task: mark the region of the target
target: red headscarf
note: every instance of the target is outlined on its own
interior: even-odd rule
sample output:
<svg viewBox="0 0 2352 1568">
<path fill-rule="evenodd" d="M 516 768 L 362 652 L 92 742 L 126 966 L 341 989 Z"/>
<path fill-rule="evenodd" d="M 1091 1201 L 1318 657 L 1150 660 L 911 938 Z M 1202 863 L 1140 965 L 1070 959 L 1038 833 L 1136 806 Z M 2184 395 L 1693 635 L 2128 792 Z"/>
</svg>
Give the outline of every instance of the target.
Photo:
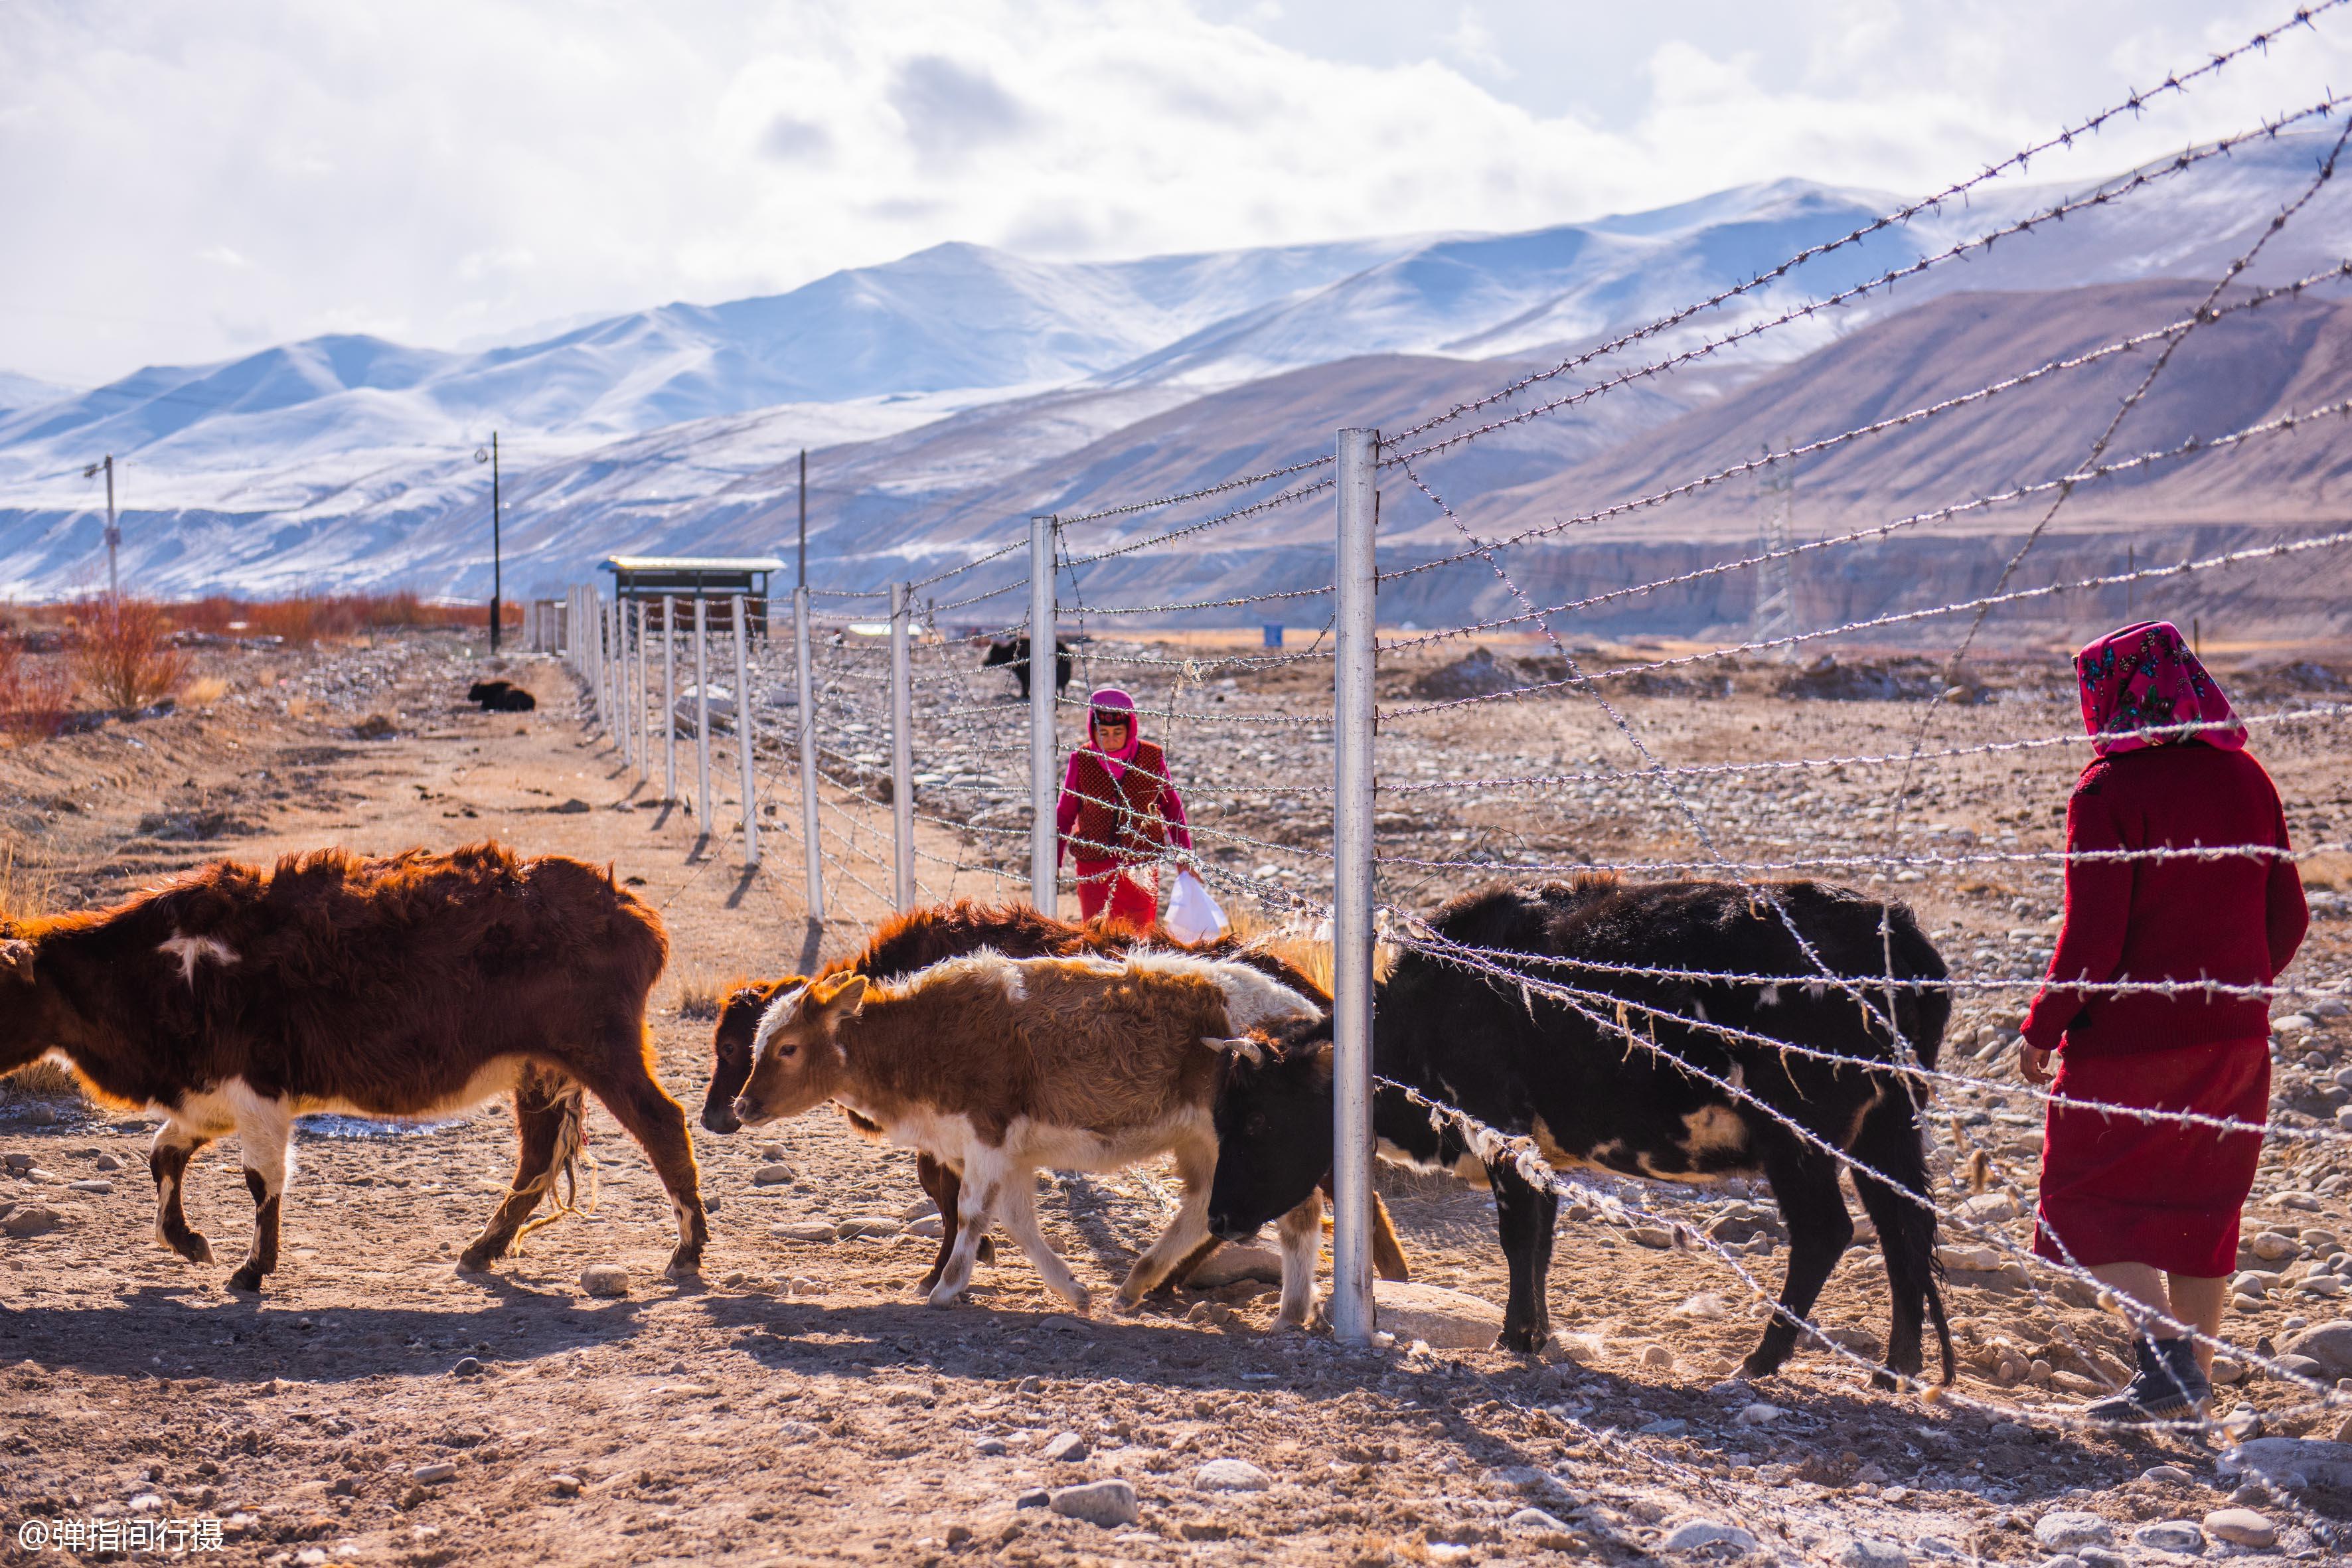
<svg viewBox="0 0 2352 1568">
<path fill-rule="evenodd" d="M 1120 776 L 1126 765 L 1135 755 L 1140 742 L 1139 727 L 1133 700 L 1129 693 L 1116 687 L 1105 687 L 1096 690 L 1090 698 L 1088 721 L 1088 746 L 1104 757 L 1114 778 Z M 1121 714 L 1127 719 L 1127 736 L 1122 745 L 1115 749 L 1102 745 L 1096 729 L 1097 717 L 1108 713 Z"/>
<path fill-rule="evenodd" d="M 2172 624 L 2158 622 L 2127 626 L 2089 644 L 2075 656 L 2084 721 L 2096 752 L 2103 755 L 2193 739 L 2226 751 L 2243 748 L 2248 734 L 2223 694 Z M 2131 731 L 2173 726 L 2201 726 L 2173 734 L 2146 735 Z"/>
</svg>

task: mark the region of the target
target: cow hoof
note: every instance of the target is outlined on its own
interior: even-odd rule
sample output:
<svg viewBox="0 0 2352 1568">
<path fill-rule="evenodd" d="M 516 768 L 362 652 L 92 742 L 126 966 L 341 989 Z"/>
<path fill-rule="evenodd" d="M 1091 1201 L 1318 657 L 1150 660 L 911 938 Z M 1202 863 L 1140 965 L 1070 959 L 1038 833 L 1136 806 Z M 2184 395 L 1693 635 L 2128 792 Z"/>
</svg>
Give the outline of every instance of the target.
<svg viewBox="0 0 2352 1568">
<path fill-rule="evenodd" d="M 1495 1348 L 1520 1354 L 1535 1354 L 1541 1349 L 1549 1338 L 1548 1331 L 1539 1333 L 1529 1329 L 1507 1326 L 1495 1342 Z"/>
<path fill-rule="evenodd" d="M 698 1280 L 700 1273 L 699 1255 L 698 1254 L 675 1256 L 665 1270 L 666 1277 L 675 1281 L 685 1281 Z"/>
<path fill-rule="evenodd" d="M 1741 1376 L 1749 1379 L 1759 1379 L 1771 1376 L 1780 1369 L 1782 1358 L 1778 1356 L 1769 1356 L 1759 1352 L 1746 1358 L 1741 1364 Z"/>
<path fill-rule="evenodd" d="M 256 1264 L 247 1263 L 234 1273 L 227 1281 L 227 1287 L 230 1290 L 242 1293 L 256 1294 L 261 1293 L 263 1272 Z"/>
<path fill-rule="evenodd" d="M 934 1309 L 943 1310 L 956 1305 L 961 1295 L 961 1291 L 950 1289 L 944 1286 L 934 1288 L 926 1298 L 926 1304 Z"/>
<path fill-rule="evenodd" d="M 458 1257 L 457 1267 L 466 1272 L 486 1272 L 505 1250 L 503 1247 L 491 1248 L 478 1244 L 469 1247 Z"/>
<path fill-rule="evenodd" d="M 199 1233 L 188 1232 L 178 1242 L 165 1237 L 162 1238 L 165 1246 L 184 1259 L 193 1264 L 204 1264 L 213 1261 L 213 1255 L 207 1238 Z"/>
</svg>

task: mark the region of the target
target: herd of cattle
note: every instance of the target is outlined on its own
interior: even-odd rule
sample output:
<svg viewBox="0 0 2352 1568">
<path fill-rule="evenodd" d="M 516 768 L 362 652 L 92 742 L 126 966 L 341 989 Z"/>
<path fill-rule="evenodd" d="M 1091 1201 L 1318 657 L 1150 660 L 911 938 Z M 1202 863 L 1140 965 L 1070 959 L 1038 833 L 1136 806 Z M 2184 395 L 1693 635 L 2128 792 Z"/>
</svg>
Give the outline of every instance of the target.
<svg viewBox="0 0 2352 1568">
<path fill-rule="evenodd" d="M 1524 1169 L 1528 1147 L 1551 1163 L 1680 1182 L 1760 1173 L 1778 1198 L 1790 1237 L 1781 1306 L 1745 1365 L 1751 1376 L 1778 1368 L 1854 1229 L 1839 1188 L 1842 1151 L 1883 1249 L 1893 1307 L 1887 1371 L 1916 1375 L 1931 1315 L 1949 1380 L 1953 1352 L 1935 1277 L 1936 1213 L 1906 1194 L 1927 1192 L 1917 1083 L 1906 1056 L 1933 1066 L 1949 1011 L 1943 963 L 1905 909 L 1816 883 L 1633 885 L 1595 878 L 1464 895 L 1430 918 L 1434 942 L 1401 952 L 1375 994 L 1375 1131 L 1384 1154 L 1491 1187 L 1511 1283 L 1501 1346 L 1527 1352 L 1545 1343 L 1557 1193 Z M 260 868 L 218 862 L 109 910 L 0 923 L 0 1073 L 47 1057 L 67 1063 L 97 1100 L 162 1114 L 151 1155 L 160 1240 L 192 1263 L 212 1256 L 182 1211 L 187 1164 L 206 1143 L 234 1131 L 257 1212 L 251 1249 L 229 1283 L 252 1291 L 276 1266 L 290 1131 L 301 1114 L 428 1117 L 511 1096 L 520 1146 L 510 1189 L 460 1261 L 488 1268 L 574 1166 L 589 1094 L 644 1148 L 675 1207 L 674 1276 L 696 1272 L 709 1233 L 686 1114 L 656 1079 L 645 1012 L 668 949 L 657 915 L 602 868 L 488 845 L 377 858 L 323 849 Z M 956 1301 L 1001 1226 L 1055 1290 L 1083 1310 L 1089 1295 L 1039 1230 L 1033 1198 L 1039 1167 L 1104 1172 L 1172 1155 L 1184 1201 L 1118 1292 L 1129 1308 L 1216 1247 L 1276 1225 L 1283 1258 L 1282 1322 L 1309 1321 L 1333 1143 L 1330 998 L 1271 949 L 1229 939 L 1192 948 L 1057 921 L 1031 910 L 961 902 L 912 911 L 821 973 L 740 986 L 721 1009 L 701 1124 L 715 1134 L 835 1105 L 862 1133 L 914 1150 L 944 1231 L 921 1288 L 934 1306 Z M 1402 1278 L 1406 1262 L 1383 1214 L 1376 1216 L 1376 1267 Z M 1516 1142 L 1479 1135 L 1430 1104 L 1448 1104 Z M 1500 955 L 1486 968 L 1442 956 L 1453 944 Z"/>
</svg>

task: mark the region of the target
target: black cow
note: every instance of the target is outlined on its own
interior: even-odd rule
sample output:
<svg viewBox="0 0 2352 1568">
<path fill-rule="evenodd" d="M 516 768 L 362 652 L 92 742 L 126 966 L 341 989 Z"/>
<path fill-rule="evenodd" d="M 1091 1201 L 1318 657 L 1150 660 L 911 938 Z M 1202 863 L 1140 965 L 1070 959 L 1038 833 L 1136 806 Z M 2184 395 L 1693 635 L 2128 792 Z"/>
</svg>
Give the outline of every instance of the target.
<svg viewBox="0 0 2352 1568">
<path fill-rule="evenodd" d="M 467 700 L 477 703 L 486 711 L 523 712 L 536 710 L 535 698 L 530 692 L 504 679 L 475 682 L 469 689 Z"/>
<path fill-rule="evenodd" d="M 1578 1006 L 1409 947 L 1375 993 L 1374 1072 L 1531 1143 L 1555 1168 L 1583 1164 L 1644 1178 L 1692 1181 L 1761 1172 L 1770 1183 L 1790 1237 L 1782 1306 L 1801 1321 L 1853 1236 L 1834 1157 L 1697 1072 L 1734 1087 L 1912 1193 L 1928 1191 L 1916 1101 L 1895 1072 L 1893 1042 L 1847 991 L 1822 980 L 1771 904 L 1728 882 L 1628 885 L 1597 876 L 1525 889 L 1494 887 L 1446 904 L 1432 923 L 1449 942 L 1515 955 L 1496 962 L 1532 978 L 1609 997 Z M 1298 1203 L 1332 1160 L 1331 1048 L 1327 1026 L 1260 1066 L 1240 1062 L 1215 1114 L 1222 1149 L 1208 1216 L 1214 1236 L 1238 1241 Z M 1384 1153 L 1491 1186 L 1511 1282 L 1500 1347 L 1531 1352 L 1549 1336 L 1546 1290 L 1558 1203 L 1553 1186 L 1528 1181 L 1507 1149 L 1478 1153 L 1462 1131 L 1395 1087 L 1375 1085 L 1373 1121 Z M 1877 1010 L 1891 1016 L 1923 1064 L 1935 1063 L 1951 1005 L 1943 990 L 1886 983 L 1889 952 L 1897 981 L 1942 980 L 1947 969 L 1906 908 L 1801 880 L 1765 889 L 1835 974 L 1880 980 L 1861 989 Z M 1853 1182 L 1879 1233 L 1894 1302 L 1886 1366 L 1906 1376 L 1921 1370 L 1923 1309 L 1933 1315 L 1948 1383 L 1954 1357 L 1935 1271 L 1936 1215 L 1857 1168 Z M 1792 1351 L 1798 1329 L 1777 1315 L 1744 1366 L 1750 1377 L 1772 1373 Z M 1596 963 L 1790 977 L 1770 984 L 1633 976 L 1589 966 Z M 1868 1064 L 1821 1060 L 1676 1021 L 1701 1020 Z"/>
<path fill-rule="evenodd" d="M 1030 694 L 1030 638 L 1024 634 L 1007 640 L 992 638 L 982 662 L 982 669 L 1010 666 L 1018 683 L 1021 695 L 1025 700 Z M 1061 639 L 1055 638 L 1055 689 L 1057 693 L 1066 689 L 1074 673 L 1071 645 Z"/>
</svg>

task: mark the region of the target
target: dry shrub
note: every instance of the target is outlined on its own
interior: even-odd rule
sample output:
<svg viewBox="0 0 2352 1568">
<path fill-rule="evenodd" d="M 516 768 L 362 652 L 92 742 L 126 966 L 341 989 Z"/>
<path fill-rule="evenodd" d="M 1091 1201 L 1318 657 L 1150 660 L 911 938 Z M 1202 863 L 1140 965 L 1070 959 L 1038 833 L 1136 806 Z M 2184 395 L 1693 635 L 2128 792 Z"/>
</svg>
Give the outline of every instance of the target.
<svg viewBox="0 0 2352 1568">
<path fill-rule="evenodd" d="M 70 698 L 69 683 L 60 665 L 26 654 L 20 637 L 0 635 L 0 740 L 46 739 L 56 734 L 67 718 Z"/>
<path fill-rule="evenodd" d="M 709 975 L 700 973 L 680 977 L 675 1008 L 681 1018 L 698 1021 L 715 1020 L 719 1015 L 726 996 L 731 987 Z"/>
<path fill-rule="evenodd" d="M 48 901 L 50 891 L 48 878 L 18 861 L 14 842 L 0 843 L 0 926 L 31 917 Z M 78 1097 L 79 1086 L 68 1069 L 49 1061 L 38 1061 L 0 1078 L 0 1102 Z"/>
<path fill-rule="evenodd" d="M 219 700 L 228 693 L 230 687 L 228 682 L 217 677 L 205 677 L 188 683 L 182 690 L 181 700 L 184 705 L 193 707 L 208 706 Z"/>
<path fill-rule="evenodd" d="M 391 593 L 294 596 L 282 599 L 250 601 L 215 595 L 170 607 L 174 626 L 217 635 L 280 637 L 289 645 L 306 646 L 320 640 L 352 637 L 373 630 L 401 627 L 488 626 L 487 605 L 430 605 L 408 589 Z M 509 600 L 503 624 L 520 626 L 520 605 Z"/>
<path fill-rule="evenodd" d="M 165 609 L 158 604 L 129 598 L 87 600 L 79 612 L 79 633 L 72 654 L 77 671 L 107 706 L 119 710 L 141 708 L 173 692 L 189 668 L 187 655 L 167 647 L 163 640 L 170 626 Z"/>
</svg>

